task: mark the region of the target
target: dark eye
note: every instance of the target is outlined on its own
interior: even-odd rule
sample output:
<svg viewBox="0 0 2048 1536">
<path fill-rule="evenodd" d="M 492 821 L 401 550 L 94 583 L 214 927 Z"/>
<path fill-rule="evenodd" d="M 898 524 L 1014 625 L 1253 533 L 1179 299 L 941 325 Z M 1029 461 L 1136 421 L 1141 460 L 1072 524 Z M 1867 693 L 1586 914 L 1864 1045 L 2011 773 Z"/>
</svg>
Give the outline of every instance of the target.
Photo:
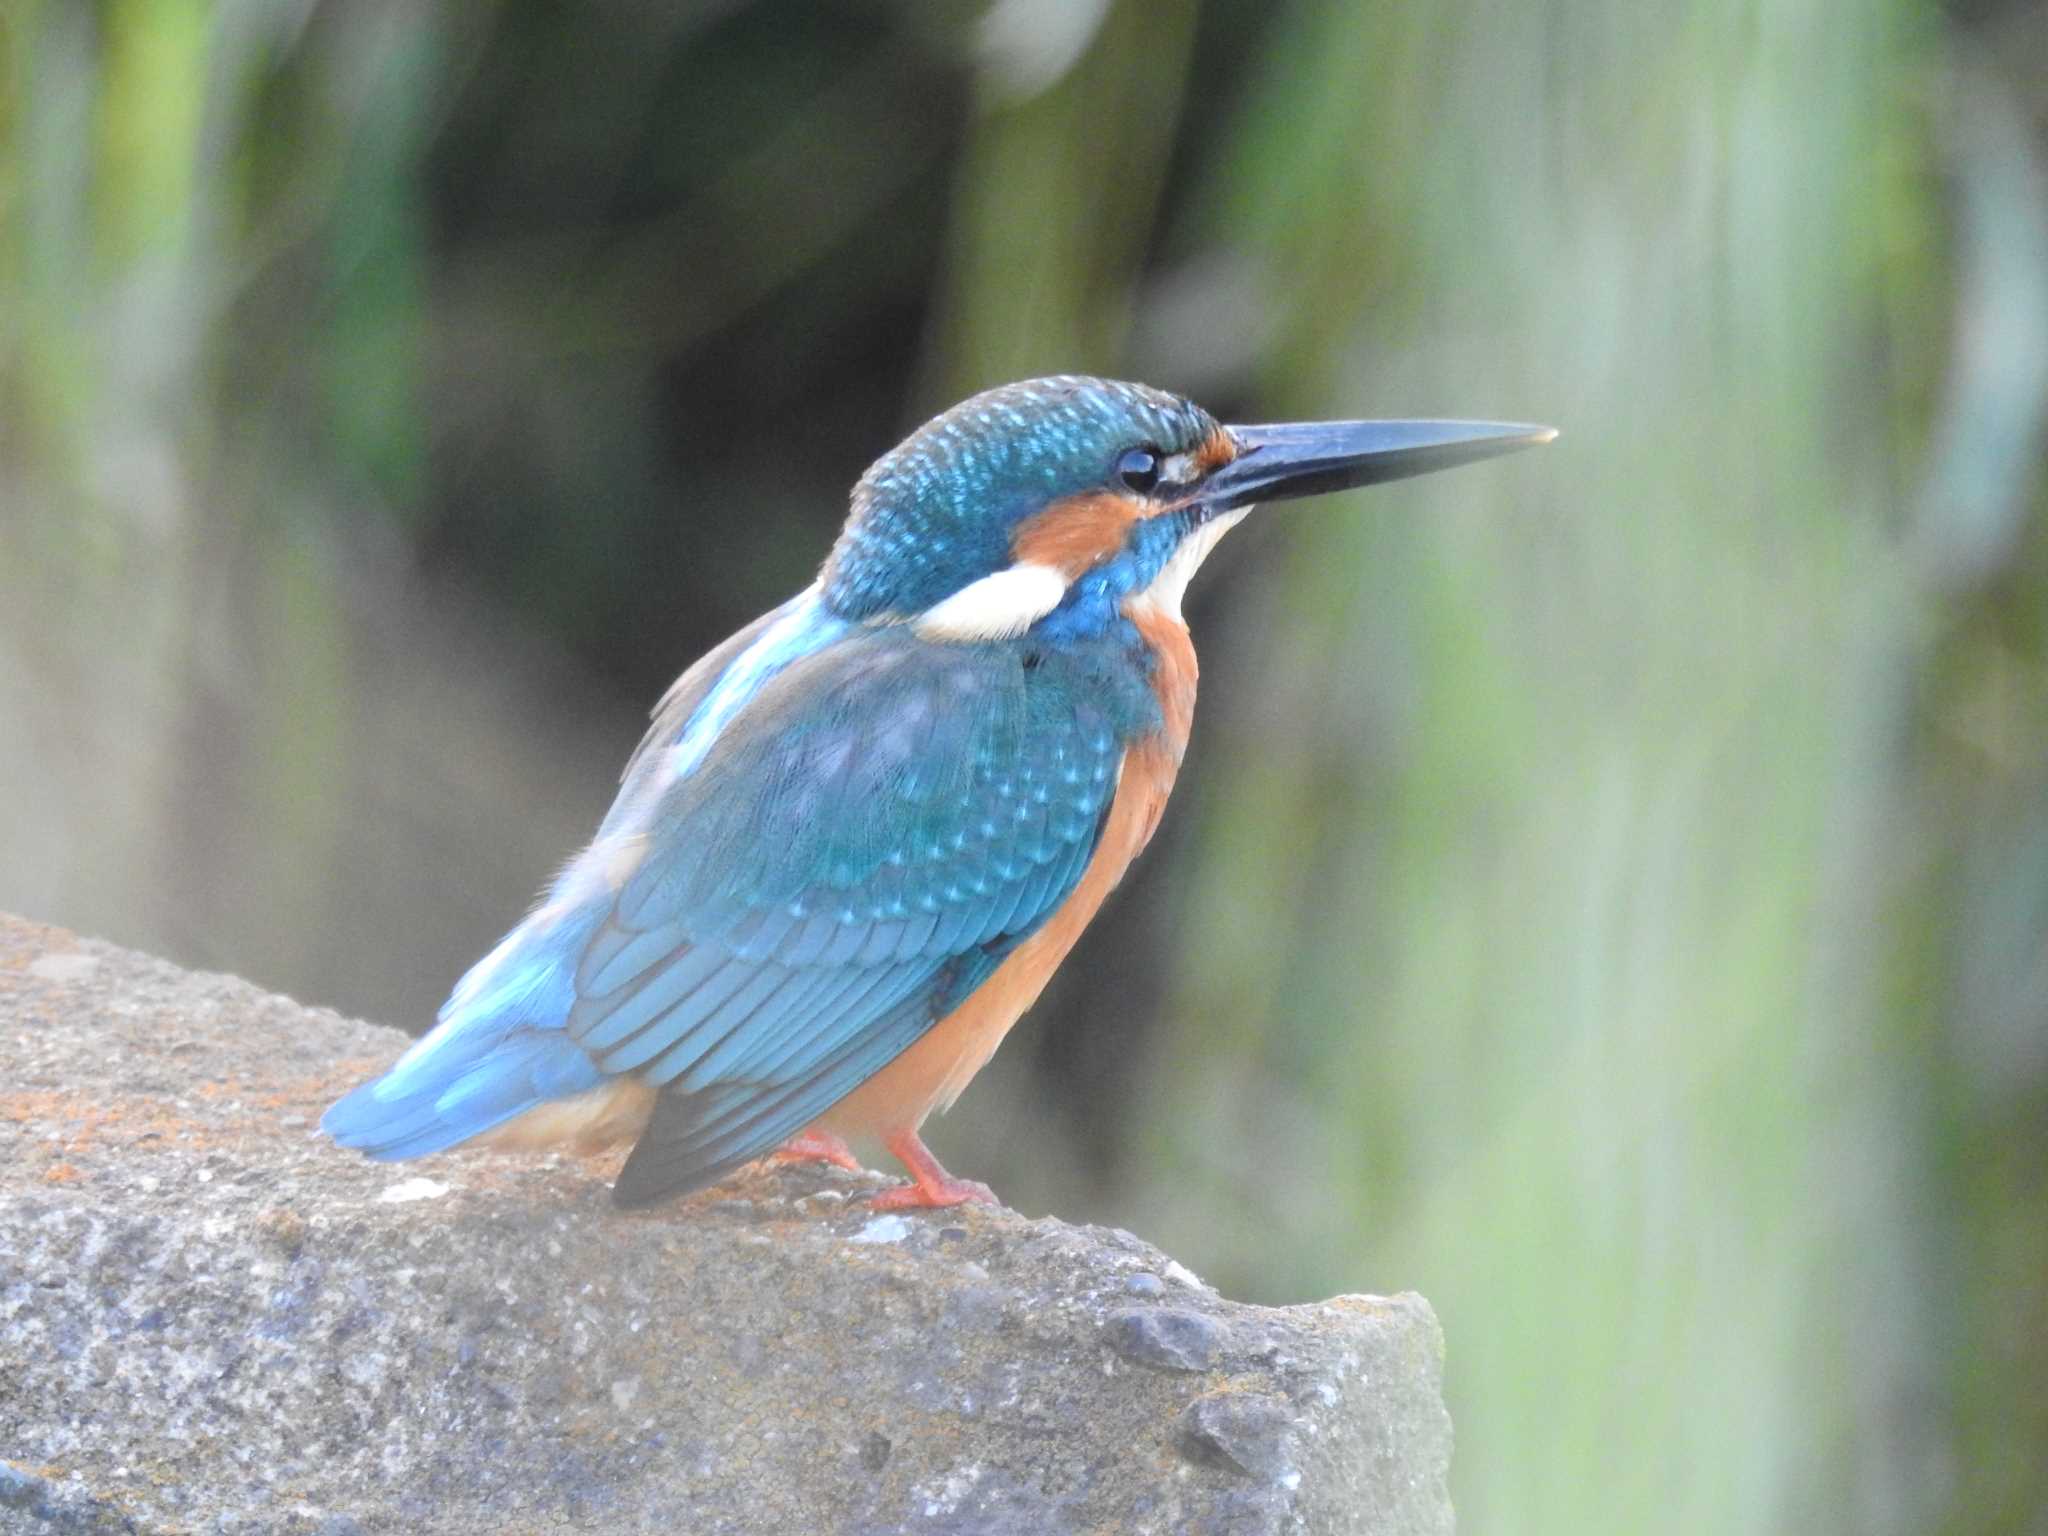
<svg viewBox="0 0 2048 1536">
<path fill-rule="evenodd" d="M 1121 482 L 1131 490 L 1143 493 L 1151 491 L 1158 482 L 1160 470 L 1158 455 L 1150 448 L 1133 448 L 1123 452 L 1117 460 L 1116 473 Z"/>
</svg>

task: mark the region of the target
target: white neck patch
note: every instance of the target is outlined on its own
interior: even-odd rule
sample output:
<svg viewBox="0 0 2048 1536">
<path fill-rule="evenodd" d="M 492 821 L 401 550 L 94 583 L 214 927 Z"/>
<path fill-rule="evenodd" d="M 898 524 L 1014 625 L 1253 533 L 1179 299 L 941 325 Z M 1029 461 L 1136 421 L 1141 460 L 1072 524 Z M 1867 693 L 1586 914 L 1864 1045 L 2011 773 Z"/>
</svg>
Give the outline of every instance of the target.
<svg viewBox="0 0 2048 1536">
<path fill-rule="evenodd" d="M 1221 538 L 1245 516 L 1251 508 L 1240 508 L 1214 517 L 1183 539 L 1150 584 L 1130 600 L 1151 607 L 1176 621 L 1183 621 L 1182 602 L 1187 586 L 1202 563 Z"/>
<path fill-rule="evenodd" d="M 938 641 L 969 642 L 1012 638 L 1022 634 L 1061 603 L 1068 587 L 1064 573 L 1043 563 L 1021 562 L 977 580 L 938 603 L 913 620 L 912 628 L 921 638 Z"/>
</svg>

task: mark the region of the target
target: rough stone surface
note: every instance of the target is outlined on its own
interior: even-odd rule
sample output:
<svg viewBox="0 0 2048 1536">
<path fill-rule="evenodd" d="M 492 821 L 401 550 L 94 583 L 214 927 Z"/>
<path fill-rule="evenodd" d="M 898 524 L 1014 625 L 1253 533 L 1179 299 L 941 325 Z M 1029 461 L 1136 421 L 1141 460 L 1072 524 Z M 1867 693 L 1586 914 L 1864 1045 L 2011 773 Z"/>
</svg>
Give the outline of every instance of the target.
<svg viewBox="0 0 2048 1536">
<path fill-rule="evenodd" d="M 688 1533 L 1436 1532 L 1450 1529 L 1439 1329 L 1422 1299 L 1353 1297 L 1277 1310 L 1231 1304 L 1131 1235 L 984 1209 L 875 1216 L 862 1198 L 885 1181 L 825 1171 L 769 1170 L 648 1215 L 620 1215 L 605 1198 L 607 1164 L 458 1155 L 392 1168 L 331 1149 L 313 1129 L 321 1106 L 404 1044 L 400 1035 L 98 943 L 0 916 L 0 1531 L 292 1533 L 297 1536 L 564 1531 Z"/>
</svg>

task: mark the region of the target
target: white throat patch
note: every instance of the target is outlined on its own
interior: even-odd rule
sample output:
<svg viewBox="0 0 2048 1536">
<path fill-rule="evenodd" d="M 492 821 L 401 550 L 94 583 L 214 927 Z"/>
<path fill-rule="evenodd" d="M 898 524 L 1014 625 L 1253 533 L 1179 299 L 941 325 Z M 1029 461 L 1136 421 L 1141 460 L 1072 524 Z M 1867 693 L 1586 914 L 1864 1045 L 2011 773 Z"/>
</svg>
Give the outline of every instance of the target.
<svg viewBox="0 0 2048 1536">
<path fill-rule="evenodd" d="M 1184 538 L 1150 584 L 1131 600 L 1150 606 L 1175 621 L 1183 621 L 1182 602 L 1187 586 L 1202 563 L 1221 538 L 1245 516 L 1251 508 L 1240 508 L 1215 517 Z"/>
</svg>

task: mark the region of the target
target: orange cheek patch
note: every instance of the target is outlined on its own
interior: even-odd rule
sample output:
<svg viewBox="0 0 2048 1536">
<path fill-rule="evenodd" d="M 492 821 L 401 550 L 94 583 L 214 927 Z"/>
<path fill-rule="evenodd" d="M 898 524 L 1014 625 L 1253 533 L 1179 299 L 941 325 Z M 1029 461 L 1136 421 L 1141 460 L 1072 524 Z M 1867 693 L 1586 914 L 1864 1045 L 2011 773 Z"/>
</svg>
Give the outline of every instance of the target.
<svg viewBox="0 0 2048 1536">
<path fill-rule="evenodd" d="M 1071 580 L 1122 550 L 1131 528 L 1147 512 L 1145 503 L 1110 492 L 1094 492 L 1058 500 L 1019 525 L 1012 536 L 1012 557 L 1018 561 L 1054 567 Z"/>
</svg>

